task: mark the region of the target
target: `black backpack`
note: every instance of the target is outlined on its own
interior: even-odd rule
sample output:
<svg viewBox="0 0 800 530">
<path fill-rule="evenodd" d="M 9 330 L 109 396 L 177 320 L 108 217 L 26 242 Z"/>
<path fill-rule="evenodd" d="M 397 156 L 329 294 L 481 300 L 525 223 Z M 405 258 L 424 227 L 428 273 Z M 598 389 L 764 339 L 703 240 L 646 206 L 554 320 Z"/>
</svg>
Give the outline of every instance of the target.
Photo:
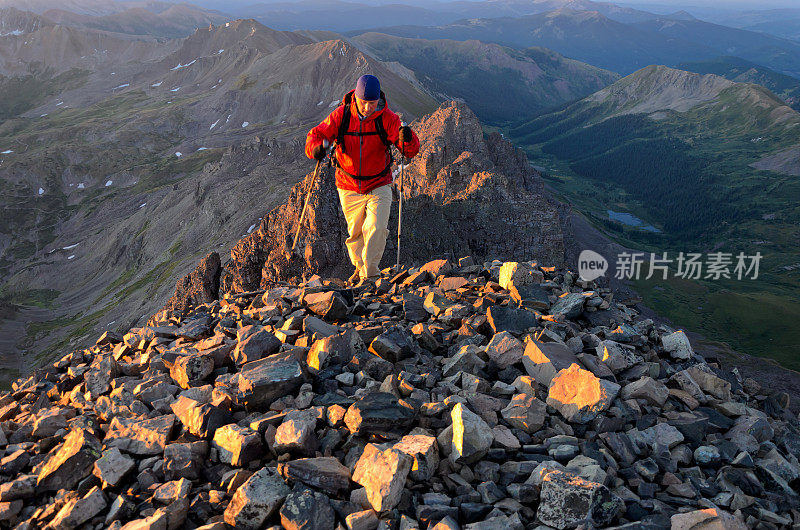
<svg viewBox="0 0 800 530">
<path fill-rule="evenodd" d="M 344 109 L 342 119 L 337 133 L 336 144 L 341 152 L 345 153 L 344 144 L 345 135 L 356 136 L 369 136 L 377 134 L 384 145 L 389 155 L 389 163 L 381 172 L 375 175 L 367 176 L 361 176 L 352 174 L 344 170 L 337 164 L 338 169 L 347 175 L 358 180 L 368 180 L 380 176 L 390 169 L 394 161 L 393 155 L 391 150 L 392 144 L 389 140 L 383 122 L 382 116 L 374 120 L 376 130 L 371 132 L 359 132 L 347 130 L 350 121 L 351 113 L 352 93 L 348 93 L 345 97 L 344 102 Z M 335 155 L 331 157 L 336 164 Z M 381 91 L 381 98 L 385 99 L 384 95 Z"/>
</svg>

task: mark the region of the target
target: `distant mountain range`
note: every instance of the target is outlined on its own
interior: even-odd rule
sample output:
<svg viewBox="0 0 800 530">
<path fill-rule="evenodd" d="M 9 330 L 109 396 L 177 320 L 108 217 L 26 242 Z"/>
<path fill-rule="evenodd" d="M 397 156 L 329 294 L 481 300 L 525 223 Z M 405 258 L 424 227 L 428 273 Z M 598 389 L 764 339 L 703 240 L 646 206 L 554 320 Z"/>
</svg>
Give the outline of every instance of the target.
<svg viewBox="0 0 800 530">
<path fill-rule="evenodd" d="M 382 60 L 397 62 L 411 70 L 423 84 L 443 99 L 461 98 L 488 124 L 497 124 L 535 116 L 545 109 L 579 98 L 606 86 L 617 79 L 619 75 L 562 56 L 550 50 L 539 48 L 520 50 L 474 41 L 465 41 L 410 39 L 374 33 L 366 33 L 353 38 L 353 43 Z"/>
<path fill-rule="evenodd" d="M 733 54 L 783 73 L 800 77 L 800 45 L 787 40 L 760 33 L 736 29 L 682 17 L 674 18 L 658 18 L 632 23 L 621 23 L 595 11 L 575 11 L 568 8 L 545 13 L 511 18 L 466 19 L 446 25 L 431 27 L 417 25 L 382 27 L 373 31 L 410 38 L 468 40 L 477 40 L 520 48 L 536 46 L 549 48 L 568 57 L 623 74 L 627 74 L 650 64 L 676 65 L 683 62 Z M 352 32 L 348 35 L 356 35 L 361 32 Z"/>
<path fill-rule="evenodd" d="M 755 63 L 738 58 L 739 57 L 721 57 L 705 61 L 681 63 L 677 66 L 680 69 L 703 74 L 715 74 L 737 82 L 752 83 L 763 86 L 773 92 L 794 109 L 800 111 L 800 80 L 794 77 L 779 73 Z"/>
</svg>

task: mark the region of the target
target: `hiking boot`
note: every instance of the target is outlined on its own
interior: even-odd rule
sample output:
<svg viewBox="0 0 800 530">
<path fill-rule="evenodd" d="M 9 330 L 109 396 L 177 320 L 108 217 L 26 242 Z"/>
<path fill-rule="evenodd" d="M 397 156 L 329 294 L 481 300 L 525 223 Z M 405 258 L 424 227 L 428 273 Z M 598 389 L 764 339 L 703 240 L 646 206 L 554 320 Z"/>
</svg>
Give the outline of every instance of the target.
<svg viewBox="0 0 800 530">
<path fill-rule="evenodd" d="M 374 287 L 377 281 L 381 277 L 377 276 L 362 278 L 356 286 L 356 287 L 366 289 Z"/>
<path fill-rule="evenodd" d="M 360 273 L 357 269 L 348 279 L 347 282 L 348 284 L 353 286 L 357 285 L 360 282 L 361 278 Z"/>
</svg>

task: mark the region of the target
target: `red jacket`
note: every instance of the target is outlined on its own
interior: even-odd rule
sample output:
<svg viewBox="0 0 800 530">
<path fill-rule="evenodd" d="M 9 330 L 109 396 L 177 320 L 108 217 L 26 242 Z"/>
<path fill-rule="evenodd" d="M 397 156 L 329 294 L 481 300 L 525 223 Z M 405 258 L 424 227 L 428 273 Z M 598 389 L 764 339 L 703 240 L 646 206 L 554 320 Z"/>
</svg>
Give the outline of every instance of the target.
<svg viewBox="0 0 800 530">
<path fill-rule="evenodd" d="M 366 193 L 378 187 L 392 182 L 391 168 L 386 168 L 390 160 L 385 146 L 377 134 L 364 136 L 344 135 L 344 152 L 337 146 L 336 157 L 339 167 L 336 172 L 336 184 L 339 189 Z M 412 140 L 401 145 L 398 139 L 401 122 L 399 116 L 389 109 L 384 94 L 381 92 L 381 100 L 376 111 L 364 120 L 360 120 L 354 96 L 350 97 L 351 101 L 350 120 L 347 132 L 376 132 L 375 119 L 382 119 L 388 140 L 409 159 L 419 152 L 420 144 L 417 136 L 412 130 Z M 331 143 L 336 139 L 341 121 L 343 117 L 346 94 L 341 105 L 328 115 L 322 123 L 310 130 L 307 136 L 305 151 L 307 156 L 313 160 L 312 150 L 326 140 Z M 363 176 L 377 175 L 367 180 L 356 179 L 346 174 L 342 170 L 354 175 Z"/>
</svg>

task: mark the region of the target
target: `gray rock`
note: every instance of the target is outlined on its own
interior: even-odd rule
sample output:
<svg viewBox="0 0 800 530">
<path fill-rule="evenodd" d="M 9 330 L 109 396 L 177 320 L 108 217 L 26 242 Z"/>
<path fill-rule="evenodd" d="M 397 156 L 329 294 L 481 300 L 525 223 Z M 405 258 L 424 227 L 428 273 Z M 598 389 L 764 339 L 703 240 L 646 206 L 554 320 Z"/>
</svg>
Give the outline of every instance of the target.
<svg viewBox="0 0 800 530">
<path fill-rule="evenodd" d="M 559 297 L 555 303 L 550 308 L 549 313 L 552 315 L 564 315 L 564 317 L 571 319 L 575 318 L 581 315 L 587 297 L 582 293 L 565 293 Z"/>
<path fill-rule="evenodd" d="M 394 448 L 390 448 L 383 451 L 373 444 L 367 444 L 355 467 L 352 479 L 356 482 L 364 486 L 368 500 L 375 511 L 380 512 L 389 511 L 399 503 L 406 479 L 413 463 L 413 459 L 405 453 Z"/>
<path fill-rule="evenodd" d="M 413 354 L 413 346 L 410 334 L 398 326 L 393 326 L 376 337 L 371 343 L 368 350 L 373 354 L 392 363 L 397 362 Z"/>
<path fill-rule="evenodd" d="M 358 435 L 367 434 L 376 434 L 387 437 L 399 437 L 405 432 L 417 416 L 415 410 L 406 402 L 389 393 L 381 392 L 375 392 L 366 395 L 351 405 L 348 409 L 344 419 L 345 424 L 352 434 Z"/>
<path fill-rule="evenodd" d="M 209 451 L 209 442 L 203 441 L 184 443 L 172 443 L 167 446 L 164 451 L 164 463 L 163 468 L 166 480 L 173 480 L 181 478 L 186 478 L 190 480 L 195 480 L 199 478 L 203 462 L 205 462 Z"/>
<path fill-rule="evenodd" d="M 102 511 L 107 505 L 107 501 L 102 491 L 96 485 L 82 498 L 69 501 L 61 508 L 50 523 L 51 528 L 67 530 L 75 529 L 91 519 Z"/>
<path fill-rule="evenodd" d="M 508 406 L 500 411 L 504 420 L 514 427 L 518 428 L 530 434 L 535 432 L 542 428 L 546 421 L 547 417 L 546 404 L 529 394 L 517 394 L 512 399 Z"/>
<path fill-rule="evenodd" d="M 574 528 L 581 524 L 592 524 L 596 526 L 608 526 L 624 509 L 624 503 L 606 487 L 601 484 L 587 481 L 567 472 L 556 470 L 552 470 L 545 474 L 542 481 L 539 506 L 537 512 L 537 518 L 543 523 L 558 529 Z"/>
<path fill-rule="evenodd" d="M 697 510 L 689 512 L 676 514 L 671 517 L 671 530 L 692 530 L 701 528 L 705 530 L 745 530 L 747 527 L 742 521 L 733 515 L 714 507 L 710 507 L 701 510 Z"/>
<path fill-rule="evenodd" d="M 292 354 L 279 353 L 251 363 L 244 365 L 238 376 L 238 388 L 237 401 L 249 409 L 270 405 L 274 401 L 281 397 L 291 394 L 297 391 L 305 380 L 303 368 Z"/>
<path fill-rule="evenodd" d="M 216 429 L 213 437 L 212 446 L 218 450 L 219 459 L 221 462 L 230 464 L 235 467 L 244 467 L 251 461 L 260 459 L 263 453 L 261 439 L 259 433 L 252 430 L 247 427 L 243 427 L 235 424 L 229 424 Z"/>
<path fill-rule="evenodd" d="M 329 366 L 334 366 L 347 363 L 353 356 L 366 351 L 366 346 L 358 333 L 353 330 L 347 330 L 341 333 L 318 339 L 312 345 L 307 357 L 307 364 L 311 373 L 317 373 Z"/>
<path fill-rule="evenodd" d="M 212 438 L 217 429 L 231 422 L 231 415 L 226 411 L 220 408 L 207 403 L 201 403 L 181 395 L 178 400 L 171 404 L 171 409 L 183 425 L 185 429 L 196 436 L 204 438 Z"/>
<path fill-rule="evenodd" d="M 454 462 L 467 464 L 476 462 L 485 456 L 494 441 L 494 435 L 492 430 L 485 421 L 460 403 L 456 403 L 451 412 L 452 428 L 452 446 L 449 458 Z"/>
<path fill-rule="evenodd" d="M 705 393 L 709 394 L 723 401 L 731 401 L 731 387 L 730 383 L 719 377 L 711 373 L 710 369 L 706 370 L 700 368 L 700 365 L 689 367 L 686 371 Z"/>
<path fill-rule="evenodd" d="M 524 344 L 508 332 L 502 332 L 494 335 L 489 343 L 486 347 L 486 354 L 489 358 L 500 369 L 506 368 L 521 361 L 524 353 Z"/>
<path fill-rule="evenodd" d="M 647 376 L 623 386 L 619 396 L 625 399 L 644 399 L 648 404 L 662 408 L 669 396 L 669 391 L 666 385 Z"/>
<path fill-rule="evenodd" d="M 137 455 L 153 455 L 163 453 L 165 447 L 174 427 L 176 417 L 171 414 L 150 419 L 137 421 L 133 419 L 115 417 L 111 422 L 109 430 L 104 440 L 107 447 L 115 447 L 125 452 Z"/>
<path fill-rule="evenodd" d="M 91 474 L 94 463 L 101 455 L 101 443 L 92 433 L 82 429 L 71 430 L 66 437 L 63 444 L 57 452 L 48 459 L 38 473 L 37 488 L 39 492 L 56 491 L 63 488 L 71 489 L 81 480 Z"/>
<path fill-rule="evenodd" d="M 327 321 L 339 321 L 345 318 L 348 310 L 347 304 L 343 296 L 334 291 L 326 291 L 317 293 L 307 294 L 303 300 L 310 310 L 322 318 Z"/>
<path fill-rule="evenodd" d="M 213 373 L 215 365 L 214 360 L 211 356 L 201 353 L 194 353 L 177 359 L 170 369 L 170 374 L 173 380 L 180 386 L 185 389 L 195 386 L 201 386 L 206 378 Z"/>
<path fill-rule="evenodd" d="M 501 306 L 495 305 L 489 307 L 486 314 L 488 322 L 494 334 L 500 333 L 504 331 L 509 332 L 516 336 L 526 333 L 528 329 L 536 327 L 538 323 L 535 313 L 526 309 L 518 309 L 511 306 Z"/>
<path fill-rule="evenodd" d="M 693 351 L 690 343 L 687 337 L 683 331 L 677 331 L 667 335 L 663 335 L 661 338 L 662 347 L 668 352 L 673 359 L 680 360 L 689 360 L 693 354 Z"/>
<path fill-rule="evenodd" d="M 37 475 L 19 475 L 13 480 L 0 485 L 0 502 L 6 502 L 13 501 L 19 499 L 26 499 L 34 496 L 36 492 Z"/>
<path fill-rule="evenodd" d="M 306 489 L 299 490 L 297 489 L 288 495 L 279 512 L 282 526 L 287 530 L 329 530 L 335 527 L 335 515 L 328 497 L 321 493 Z"/>
<path fill-rule="evenodd" d="M 580 364 L 577 358 L 568 347 L 562 344 L 541 342 L 534 339 L 529 341 L 525 349 L 522 361 L 528 375 L 532 377 L 540 384 L 548 388 L 554 376 L 561 370 L 569 367 L 573 364 Z"/>
<path fill-rule="evenodd" d="M 224 513 L 224 520 L 229 525 L 247 530 L 258 530 L 264 523 L 271 516 L 277 511 L 291 491 L 282 478 L 272 470 L 266 467 L 259 470 L 237 489 Z"/>
<path fill-rule="evenodd" d="M 103 456 L 94 463 L 93 473 L 105 483 L 113 487 L 118 485 L 126 474 L 132 470 L 135 465 L 135 461 L 127 456 L 123 455 L 117 447 L 111 447 L 103 452 Z"/>
<path fill-rule="evenodd" d="M 596 348 L 597 356 L 615 375 L 637 364 L 643 362 L 643 358 L 628 347 L 621 345 L 616 342 L 609 340 L 604 340 Z"/>
<path fill-rule="evenodd" d="M 413 460 L 410 475 L 413 480 L 423 482 L 432 479 L 439 464 L 439 455 L 438 444 L 435 437 L 422 434 L 412 434 L 403 437 L 400 441 L 393 446 L 396 450 L 400 451 L 410 456 Z"/>
<path fill-rule="evenodd" d="M 279 472 L 285 477 L 302 482 L 307 485 L 320 489 L 333 495 L 337 495 L 341 492 L 350 489 L 351 470 L 334 457 L 318 457 L 294 460 L 279 465 Z"/>
<path fill-rule="evenodd" d="M 277 453 L 294 452 L 311 456 L 318 445 L 318 441 L 315 432 L 317 420 L 316 416 L 310 411 L 291 411 L 285 418 L 277 430 L 273 447 Z"/>
<path fill-rule="evenodd" d="M 280 348 L 282 343 L 275 335 L 267 331 L 262 328 L 254 332 L 238 342 L 232 353 L 233 360 L 237 365 L 241 365 L 267 357 L 276 353 Z"/>
</svg>

